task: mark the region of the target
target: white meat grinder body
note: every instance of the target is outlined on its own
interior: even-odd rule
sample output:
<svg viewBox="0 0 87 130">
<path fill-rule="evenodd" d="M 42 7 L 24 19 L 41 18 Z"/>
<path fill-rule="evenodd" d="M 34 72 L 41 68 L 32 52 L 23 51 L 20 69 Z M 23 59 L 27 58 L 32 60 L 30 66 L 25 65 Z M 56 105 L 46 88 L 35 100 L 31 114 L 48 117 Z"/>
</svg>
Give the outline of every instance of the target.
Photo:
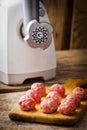
<svg viewBox="0 0 87 130">
<path fill-rule="evenodd" d="M 56 59 L 54 41 L 53 36 L 52 34 L 52 39 L 51 43 L 49 47 L 45 49 L 37 48 L 31 48 L 23 39 L 20 33 L 21 27 L 22 27 L 23 19 L 22 3 L 21 0 L 1 0 L 0 3 L 0 81 L 6 84 L 13 85 L 17 84 L 21 84 L 25 81 L 24 80 L 31 78 L 41 77 L 45 80 L 48 80 L 54 78 L 56 75 Z M 40 6 L 43 10 L 44 11 L 44 15 L 43 16 L 39 16 L 40 20 L 40 22 L 43 21 L 45 21 L 49 23 L 49 21 L 47 13 L 42 3 L 40 1 Z"/>
</svg>

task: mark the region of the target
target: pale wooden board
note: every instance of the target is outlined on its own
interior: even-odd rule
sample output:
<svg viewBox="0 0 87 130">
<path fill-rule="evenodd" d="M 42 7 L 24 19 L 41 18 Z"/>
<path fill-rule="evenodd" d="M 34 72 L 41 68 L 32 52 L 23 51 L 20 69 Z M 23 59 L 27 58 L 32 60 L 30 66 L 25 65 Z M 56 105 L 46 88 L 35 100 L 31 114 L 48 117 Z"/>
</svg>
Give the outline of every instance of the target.
<svg viewBox="0 0 87 130">
<path fill-rule="evenodd" d="M 79 107 L 78 106 L 74 114 L 72 115 L 66 115 L 60 114 L 58 110 L 57 111 L 57 112 L 50 114 L 43 113 L 40 109 L 40 105 L 38 103 L 36 106 L 35 110 L 31 111 L 22 111 L 19 106 L 20 105 L 18 105 L 11 110 L 9 114 L 9 117 L 13 120 L 26 121 L 31 122 L 46 123 L 50 124 L 63 125 L 72 125 L 78 122 L 78 121 L 81 117 L 85 111 L 86 109 L 87 111 L 87 100 L 85 101 L 81 101 L 81 103 Z M 87 83 L 87 77 L 83 79 L 74 80 L 76 79 L 71 79 L 67 80 L 65 84 L 62 85 L 65 87 L 66 93 L 65 91 L 65 96 L 70 93 L 71 93 L 74 88 L 79 85 L 83 85 L 83 84 Z M 46 87 L 47 91 L 48 94 L 49 91 L 49 87 Z"/>
</svg>

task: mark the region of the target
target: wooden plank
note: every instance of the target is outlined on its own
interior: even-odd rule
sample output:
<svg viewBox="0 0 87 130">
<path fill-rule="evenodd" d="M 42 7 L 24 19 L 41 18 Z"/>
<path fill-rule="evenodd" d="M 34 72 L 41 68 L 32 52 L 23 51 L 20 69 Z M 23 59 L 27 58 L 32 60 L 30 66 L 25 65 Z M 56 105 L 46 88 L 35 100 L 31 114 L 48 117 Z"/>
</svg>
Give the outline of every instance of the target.
<svg viewBox="0 0 87 130">
<path fill-rule="evenodd" d="M 67 44 L 65 41 L 65 40 L 67 41 L 66 37 L 67 29 L 69 27 L 69 17 L 70 15 L 68 16 L 67 12 L 67 11 L 71 12 L 68 10 L 68 0 L 41 0 L 46 8 L 50 21 L 54 28 L 54 36 L 55 46 L 56 50 L 58 50 L 62 49 L 67 48 L 68 45 Z M 68 17 L 67 19 L 67 15 Z M 66 26 L 68 25 L 68 27 Z"/>
<path fill-rule="evenodd" d="M 73 16 L 72 23 L 71 37 L 70 44 L 70 48 L 73 49 L 87 48 L 87 1 L 85 0 L 74 0 Z"/>
</svg>

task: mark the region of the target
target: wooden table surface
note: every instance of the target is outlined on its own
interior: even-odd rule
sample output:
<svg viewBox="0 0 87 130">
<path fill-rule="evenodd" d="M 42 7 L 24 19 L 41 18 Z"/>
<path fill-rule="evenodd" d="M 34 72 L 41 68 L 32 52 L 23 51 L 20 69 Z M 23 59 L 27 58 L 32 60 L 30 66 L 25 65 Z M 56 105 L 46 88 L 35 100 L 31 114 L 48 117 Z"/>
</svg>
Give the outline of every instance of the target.
<svg viewBox="0 0 87 130">
<path fill-rule="evenodd" d="M 33 79 L 35 80 L 30 80 L 25 83 L 22 85 L 14 86 L 10 86 L 0 83 L 0 130 L 87 130 L 87 112 L 83 115 L 82 119 L 75 125 L 73 127 L 61 126 L 51 125 L 45 124 L 33 123 L 25 122 L 11 121 L 8 116 L 9 111 L 16 105 L 19 98 L 26 90 L 30 88 L 30 86 L 33 82 L 40 81 L 42 80 L 38 79 Z M 60 51 L 56 52 L 57 58 L 57 73 L 56 78 L 45 82 L 48 86 L 49 85 L 59 82 L 59 83 L 63 83 L 69 78 L 81 78 L 85 76 L 87 76 L 87 50 L 71 50 L 69 51 Z"/>
</svg>

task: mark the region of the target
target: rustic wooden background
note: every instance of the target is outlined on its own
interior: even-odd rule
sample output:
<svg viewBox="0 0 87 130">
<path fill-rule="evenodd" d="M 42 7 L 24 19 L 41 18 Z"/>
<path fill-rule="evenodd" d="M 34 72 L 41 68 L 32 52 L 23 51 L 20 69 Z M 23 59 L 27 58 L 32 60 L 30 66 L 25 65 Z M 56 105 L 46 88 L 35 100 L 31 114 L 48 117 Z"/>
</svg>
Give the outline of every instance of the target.
<svg viewBox="0 0 87 130">
<path fill-rule="evenodd" d="M 44 4 L 46 8 L 50 21 L 54 28 L 54 34 L 55 46 L 56 50 L 73 49 L 82 49 L 87 48 L 87 28 L 87 1 L 85 0 L 41 0 Z"/>
<path fill-rule="evenodd" d="M 71 37 L 70 48 L 76 48 L 74 49 L 81 48 L 87 48 L 87 0 L 74 0 L 74 6 L 73 15 L 72 24 Z"/>
</svg>

